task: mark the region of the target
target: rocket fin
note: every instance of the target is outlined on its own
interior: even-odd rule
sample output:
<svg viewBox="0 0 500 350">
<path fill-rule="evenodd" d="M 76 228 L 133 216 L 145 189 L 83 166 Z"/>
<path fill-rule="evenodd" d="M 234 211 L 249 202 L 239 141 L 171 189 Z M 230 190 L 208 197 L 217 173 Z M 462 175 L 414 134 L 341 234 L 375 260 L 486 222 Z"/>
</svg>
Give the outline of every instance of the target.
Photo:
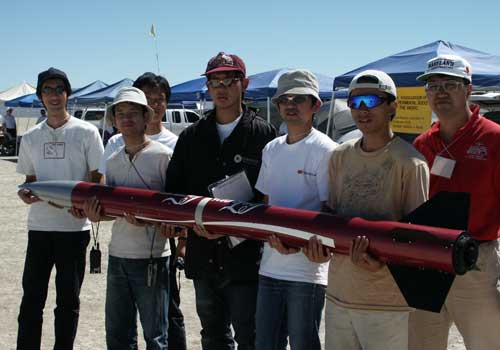
<svg viewBox="0 0 500 350">
<path fill-rule="evenodd" d="M 461 230 L 466 231 L 468 226 L 468 222 L 470 202 L 470 194 L 462 192 L 443 192 L 438 193 L 432 198 L 420 206 L 400 221 L 408 223 Z"/>
<path fill-rule="evenodd" d="M 439 271 L 435 270 L 414 268 L 391 264 L 387 264 L 401 292 L 409 306 L 423 310 L 439 313 L 445 301 L 455 277 L 454 274 Z"/>
</svg>

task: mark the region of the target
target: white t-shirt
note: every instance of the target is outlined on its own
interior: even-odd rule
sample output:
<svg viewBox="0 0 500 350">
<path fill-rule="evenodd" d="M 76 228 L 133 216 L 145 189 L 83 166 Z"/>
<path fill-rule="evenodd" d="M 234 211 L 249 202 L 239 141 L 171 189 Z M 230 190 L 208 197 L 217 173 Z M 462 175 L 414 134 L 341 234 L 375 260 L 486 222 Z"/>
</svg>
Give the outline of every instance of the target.
<svg viewBox="0 0 500 350">
<path fill-rule="evenodd" d="M 269 204 L 292 208 L 320 211 L 322 206 L 322 202 L 326 202 L 329 196 L 328 185 L 328 161 L 331 153 L 337 144 L 324 134 L 313 128 L 311 132 L 306 138 L 293 144 L 286 144 L 286 135 L 276 138 L 265 146 L 262 157 L 262 164 L 256 186 L 257 189 L 269 197 Z M 327 285 L 328 263 L 319 264 L 310 262 L 305 255 L 301 252 L 295 254 L 283 255 L 265 243 L 259 274 L 276 279 L 301 282 L 315 283 Z"/>
<path fill-rule="evenodd" d="M 99 171 L 102 175 L 106 173 L 106 162 L 111 156 L 113 154 L 120 150 L 124 145 L 122 134 L 118 134 L 113 136 L 109 139 L 104 151 L 104 153 L 99 166 Z M 168 147 L 173 151 L 175 147 L 178 138 L 175 134 L 168 130 L 164 128 L 162 128 L 161 132 L 153 135 L 145 135 L 150 139 L 158 142 Z"/>
<path fill-rule="evenodd" d="M 171 149 L 156 141 L 151 141 L 146 147 L 137 153 L 131 161 L 124 147 L 110 156 L 106 165 L 106 184 L 113 186 L 122 186 L 160 191 L 164 190 L 167 168 L 172 155 Z M 154 227 L 141 227 L 130 224 L 123 218 L 117 218 L 112 227 L 112 235 L 109 247 L 109 255 L 117 257 L 135 259 L 145 259 L 150 257 L 152 239 L 154 235 L 153 257 L 170 256 L 169 240 L 158 232 L 153 235 Z"/>
<path fill-rule="evenodd" d="M 90 181 L 89 175 L 91 171 L 97 170 L 103 151 L 102 141 L 97 128 L 91 124 L 72 117 L 64 125 L 56 129 L 51 128 L 47 123 L 38 124 L 26 132 L 22 138 L 17 166 L 17 172 L 25 175 L 36 176 L 37 181 L 59 180 Z M 43 231 L 80 231 L 90 229 L 90 222 L 85 219 L 76 219 L 64 209 L 57 209 L 44 202 L 37 202 L 30 205 L 28 220 L 28 229 Z"/>
<path fill-rule="evenodd" d="M 16 121 L 14 116 L 13 115 L 5 114 L 7 115 L 3 116 L 3 123 L 4 123 L 6 128 L 9 129 L 16 129 Z"/>
<path fill-rule="evenodd" d="M 217 130 L 219 135 L 221 144 L 223 143 L 226 138 L 230 135 L 239 122 L 242 116 L 241 114 L 239 117 L 234 120 L 234 121 L 227 124 L 224 124 L 216 123 Z"/>
</svg>

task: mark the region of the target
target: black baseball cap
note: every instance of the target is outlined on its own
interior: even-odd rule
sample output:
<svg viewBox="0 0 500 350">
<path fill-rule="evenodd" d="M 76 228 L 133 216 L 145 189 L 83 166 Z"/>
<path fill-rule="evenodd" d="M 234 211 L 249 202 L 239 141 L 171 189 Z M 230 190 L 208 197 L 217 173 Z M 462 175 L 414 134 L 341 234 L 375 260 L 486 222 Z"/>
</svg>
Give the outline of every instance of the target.
<svg viewBox="0 0 500 350">
<path fill-rule="evenodd" d="M 70 83 L 65 72 L 56 68 L 51 67 L 45 71 L 39 72 L 38 79 L 36 91 L 37 96 L 41 99 L 41 91 L 43 83 L 47 80 L 52 79 L 60 79 L 63 81 L 66 92 L 69 98 L 72 92 Z"/>
</svg>

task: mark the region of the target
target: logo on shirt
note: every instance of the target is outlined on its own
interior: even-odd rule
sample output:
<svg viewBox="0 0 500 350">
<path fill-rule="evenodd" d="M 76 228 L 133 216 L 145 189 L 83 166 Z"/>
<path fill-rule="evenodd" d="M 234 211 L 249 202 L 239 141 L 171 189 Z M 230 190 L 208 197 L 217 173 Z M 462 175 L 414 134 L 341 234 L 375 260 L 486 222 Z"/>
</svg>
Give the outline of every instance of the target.
<svg viewBox="0 0 500 350">
<path fill-rule="evenodd" d="M 314 176 L 318 176 L 314 173 L 308 172 L 307 171 L 303 169 L 299 169 L 298 171 L 297 169 L 297 174 L 301 175 Z"/>
<path fill-rule="evenodd" d="M 467 151 L 466 154 L 466 158 L 471 159 L 482 160 L 486 160 L 488 155 L 488 150 L 486 146 L 481 142 L 477 142 L 471 146 Z"/>
</svg>

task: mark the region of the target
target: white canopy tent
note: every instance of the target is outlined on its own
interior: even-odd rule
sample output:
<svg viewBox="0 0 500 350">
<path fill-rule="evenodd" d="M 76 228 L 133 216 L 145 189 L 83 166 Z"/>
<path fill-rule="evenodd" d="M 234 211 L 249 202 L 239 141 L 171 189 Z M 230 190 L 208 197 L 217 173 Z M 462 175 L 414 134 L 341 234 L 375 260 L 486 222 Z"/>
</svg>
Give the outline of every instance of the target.
<svg viewBox="0 0 500 350">
<path fill-rule="evenodd" d="M 18 97 L 34 93 L 36 91 L 35 87 L 30 84 L 26 82 L 22 82 L 4 91 L 0 92 L 0 99 L 3 103 L 3 101 L 8 101 Z"/>
</svg>

